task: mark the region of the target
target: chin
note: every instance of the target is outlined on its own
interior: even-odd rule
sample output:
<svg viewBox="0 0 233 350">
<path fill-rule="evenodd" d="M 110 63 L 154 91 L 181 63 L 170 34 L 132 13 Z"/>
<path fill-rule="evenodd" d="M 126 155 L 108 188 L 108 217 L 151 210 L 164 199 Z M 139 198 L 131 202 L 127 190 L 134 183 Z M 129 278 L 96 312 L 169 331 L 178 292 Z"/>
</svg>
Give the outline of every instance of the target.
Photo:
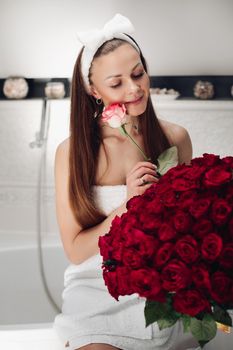
<svg viewBox="0 0 233 350">
<path fill-rule="evenodd" d="M 130 114 L 128 115 L 135 117 L 133 116 L 137 116 L 140 115 L 144 113 L 147 107 L 147 101 L 144 103 L 139 104 L 141 105 L 133 106 L 133 105 L 128 107 L 127 110 L 127 114 Z"/>
</svg>

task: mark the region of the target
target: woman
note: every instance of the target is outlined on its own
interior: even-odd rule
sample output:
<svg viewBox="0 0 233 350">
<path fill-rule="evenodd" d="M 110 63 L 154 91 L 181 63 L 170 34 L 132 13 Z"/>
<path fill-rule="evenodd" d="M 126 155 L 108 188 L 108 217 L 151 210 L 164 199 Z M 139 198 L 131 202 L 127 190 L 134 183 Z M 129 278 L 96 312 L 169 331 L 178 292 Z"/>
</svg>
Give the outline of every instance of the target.
<svg viewBox="0 0 233 350">
<path fill-rule="evenodd" d="M 101 266 L 102 261 L 99 253 L 98 240 L 100 236 L 108 232 L 113 218 L 120 215 L 126 211 L 126 202 L 135 195 L 143 194 L 158 178 L 156 172 L 156 161 L 159 154 L 172 145 L 177 146 L 179 163 L 189 163 L 192 155 L 192 148 L 189 136 L 185 129 L 177 125 L 157 119 L 151 103 L 149 91 L 149 79 L 145 61 L 138 46 L 130 36 L 122 33 L 130 33 L 133 28 L 128 19 L 118 14 L 100 30 L 79 34 L 84 46 L 79 55 L 74 70 L 72 82 L 70 131 L 70 137 L 58 146 L 55 159 L 55 175 L 57 216 L 64 249 L 71 263 L 65 273 L 65 284 L 62 313 L 55 318 L 55 328 L 69 349 L 127 349 L 138 350 L 155 349 L 160 350 L 173 349 L 179 331 L 178 326 L 160 331 L 156 324 L 145 328 L 144 313 L 144 301 L 136 295 L 125 296 L 118 302 L 110 296 L 103 281 Z M 113 129 L 101 120 L 101 114 L 104 107 L 117 102 L 125 105 L 127 112 L 127 131 L 152 161 L 144 160 L 138 148 L 133 145 L 128 137 L 121 135 L 118 129 Z M 185 348 L 177 345 L 179 350 Z M 173 165 L 177 164 L 176 158 Z"/>
</svg>

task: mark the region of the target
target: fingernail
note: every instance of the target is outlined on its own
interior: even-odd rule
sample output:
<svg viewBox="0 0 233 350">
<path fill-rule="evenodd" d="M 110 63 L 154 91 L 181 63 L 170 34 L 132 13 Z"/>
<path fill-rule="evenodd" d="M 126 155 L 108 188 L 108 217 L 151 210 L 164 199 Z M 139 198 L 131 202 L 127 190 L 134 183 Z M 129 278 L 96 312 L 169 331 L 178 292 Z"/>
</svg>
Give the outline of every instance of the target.
<svg viewBox="0 0 233 350">
<path fill-rule="evenodd" d="M 154 163 L 153 165 L 154 169 L 157 169 L 157 167 Z"/>
</svg>

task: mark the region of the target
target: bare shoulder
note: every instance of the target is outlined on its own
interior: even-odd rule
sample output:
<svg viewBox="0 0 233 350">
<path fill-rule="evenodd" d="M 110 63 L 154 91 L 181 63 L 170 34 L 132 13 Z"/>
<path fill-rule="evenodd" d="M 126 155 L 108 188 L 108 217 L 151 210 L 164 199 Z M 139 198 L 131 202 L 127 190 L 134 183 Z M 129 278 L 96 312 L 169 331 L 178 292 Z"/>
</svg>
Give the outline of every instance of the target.
<svg viewBox="0 0 233 350">
<path fill-rule="evenodd" d="M 70 141 L 70 137 L 69 137 L 64 140 L 57 146 L 56 153 L 59 156 L 61 156 L 69 153 Z"/>
<path fill-rule="evenodd" d="M 180 164 L 185 163 L 189 164 L 192 157 L 192 145 L 190 137 L 188 132 L 183 126 L 167 121 L 163 119 L 159 119 L 159 122 L 171 145 L 175 145 L 178 149 L 179 161 Z"/>
<path fill-rule="evenodd" d="M 57 167 L 59 167 L 61 171 L 62 167 L 64 171 L 66 169 L 68 170 L 69 151 L 70 143 L 70 138 L 67 138 L 59 144 L 58 144 L 55 155 L 55 171 Z"/>
<path fill-rule="evenodd" d="M 163 130 L 168 138 L 170 143 L 177 146 L 179 144 L 188 136 L 188 132 L 187 131 L 183 126 L 167 121 L 163 119 L 159 119 L 159 122 Z"/>
<path fill-rule="evenodd" d="M 58 145 L 56 149 L 54 167 L 54 172 L 56 183 L 60 187 L 61 182 L 63 182 L 65 177 L 67 182 L 69 169 L 69 150 L 70 142 L 69 138 L 67 138 L 59 144 Z"/>
</svg>

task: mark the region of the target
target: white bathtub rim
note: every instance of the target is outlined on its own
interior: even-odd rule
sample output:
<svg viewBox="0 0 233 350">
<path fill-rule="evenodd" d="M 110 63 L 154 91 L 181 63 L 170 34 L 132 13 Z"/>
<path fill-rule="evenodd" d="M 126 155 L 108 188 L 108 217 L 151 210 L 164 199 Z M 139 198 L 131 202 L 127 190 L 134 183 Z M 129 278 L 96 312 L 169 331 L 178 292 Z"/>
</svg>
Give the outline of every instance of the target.
<svg viewBox="0 0 233 350">
<path fill-rule="evenodd" d="M 30 233 L 12 232 L 1 232 L 0 230 L 0 252 L 8 252 L 14 250 L 14 251 L 18 250 L 27 249 L 33 249 L 37 248 L 37 243 L 38 245 L 36 232 L 29 234 Z M 59 233 L 54 233 L 52 234 L 43 234 L 41 240 L 42 249 L 43 248 L 62 248 L 62 244 L 61 239 Z"/>
<path fill-rule="evenodd" d="M 53 329 L 53 322 L 45 322 L 41 323 L 34 323 L 16 324 L 8 324 L 0 325 L 0 333 L 3 331 L 13 331 L 30 330 L 49 330 Z"/>
<path fill-rule="evenodd" d="M 0 345 L 1 349 L 4 345 L 4 349 L 9 350 L 23 350 L 40 349 L 49 350 L 53 349 L 60 350 L 64 349 L 64 345 L 58 335 L 55 331 L 53 327 L 53 323 L 42 323 L 38 324 L 29 324 L 9 326 L 9 328 L 6 326 L 0 327 Z"/>
</svg>

